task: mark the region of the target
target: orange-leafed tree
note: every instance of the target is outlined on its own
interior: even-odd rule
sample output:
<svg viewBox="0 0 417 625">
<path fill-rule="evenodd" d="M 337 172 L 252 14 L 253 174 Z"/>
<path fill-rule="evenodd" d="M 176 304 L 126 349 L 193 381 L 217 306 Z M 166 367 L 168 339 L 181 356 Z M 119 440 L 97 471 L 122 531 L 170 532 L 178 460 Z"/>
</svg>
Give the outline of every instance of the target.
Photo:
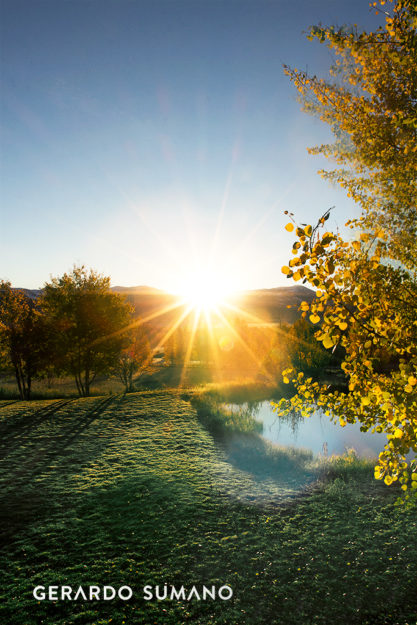
<svg viewBox="0 0 417 625">
<path fill-rule="evenodd" d="M 116 371 L 120 379 L 125 386 L 126 393 L 133 391 L 133 377 L 143 373 L 151 363 L 152 353 L 146 329 L 143 325 L 139 325 L 129 332 L 129 344 L 121 351 L 116 368 Z"/>
<path fill-rule="evenodd" d="M 43 319 L 32 300 L 21 290 L 12 288 L 11 283 L 7 281 L 0 281 L 0 356 L 3 370 L 12 370 L 15 376 L 19 392 L 20 398 L 26 400 L 30 399 L 33 379 L 40 371 L 45 361 L 47 341 Z"/>
</svg>

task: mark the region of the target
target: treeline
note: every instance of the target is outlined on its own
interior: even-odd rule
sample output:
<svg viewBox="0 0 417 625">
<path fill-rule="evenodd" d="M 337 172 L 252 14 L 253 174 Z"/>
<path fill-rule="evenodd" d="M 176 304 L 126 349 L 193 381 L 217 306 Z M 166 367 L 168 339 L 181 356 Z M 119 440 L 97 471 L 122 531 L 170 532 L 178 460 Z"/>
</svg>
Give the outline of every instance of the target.
<svg viewBox="0 0 417 625">
<path fill-rule="evenodd" d="M 339 368 L 341 357 L 339 350 L 331 352 L 323 347 L 314 337 L 316 329 L 308 320 L 300 318 L 293 324 L 267 324 L 263 325 L 247 323 L 241 316 L 228 317 L 227 323 L 217 323 L 213 320 L 209 325 L 203 320 L 195 327 L 192 319 L 184 323 L 173 332 L 165 346 L 165 363 L 172 365 L 182 366 L 186 363 L 207 366 L 222 372 L 226 379 L 229 373 L 237 372 L 243 377 L 257 377 L 266 381 L 280 383 L 282 371 L 291 364 L 316 379 L 322 379 L 328 375 L 329 370 Z"/>
<path fill-rule="evenodd" d="M 22 291 L 12 288 L 10 282 L 0 281 L 0 368 L 3 373 L 14 373 L 21 399 L 30 399 L 33 379 L 67 376 L 73 377 L 80 396 L 89 396 L 92 384 L 99 375 L 117 374 L 125 385 L 126 390 L 131 390 L 135 373 L 148 364 L 152 356 L 147 329 L 133 318 L 133 309 L 123 297 L 110 291 L 110 279 L 81 266 L 45 284 L 40 297 L 34 301 Z"/>
<path fill-rule="evenodd" d="M 40 379 L 51 381 L 55 378 L 72 377 L 80 396 L 89 396 L 93 382 L 100 376 L 117 375 L 123 383 L 127 392 L 133 390 L 133 380 L 147 371 L 149 379 L 155 373 L 154 350 L 159 345 L 159 365 L 185 368 L 193 365 L 219 372 L 222 379 L 249 378 L 280 383 L 282 371 L 291 364 L 316 378 L 321 378 L 328 368 L 337 361 L 337 354 L 330 354 L 314 337 L 315 328 L 307 321 L 301 318 L 294 325 L 256 325 L 248 323 L 238 314 L 222 320 L 202 315 L 197 324 L 193 314 L 187 315 L 177 327 L 171 322 L 165 327 L 149 322 L 145 324 L 136 316 L 134 307 L 121 295 L 110 291 L 110 279 L 84 267 L 75 267 L 72 271 L 45 284 L 38 299 L 33 299 L 6 281 L 0 282 L 0 374 L 14 374 L 21 399 L 30 400 L 33 380 Z"/>
</svg>

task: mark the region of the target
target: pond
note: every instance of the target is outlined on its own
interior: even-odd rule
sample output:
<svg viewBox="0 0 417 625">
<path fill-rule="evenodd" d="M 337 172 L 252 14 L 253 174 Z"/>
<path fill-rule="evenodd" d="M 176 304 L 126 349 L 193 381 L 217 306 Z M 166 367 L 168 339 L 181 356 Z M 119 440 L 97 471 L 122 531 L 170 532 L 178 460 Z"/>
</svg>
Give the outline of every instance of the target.
<svg viewBox="0 0 417 625">
<path fill-rule="evenodd" d="M 251 412 L 254 417 L 263 424 L 263 437 L 276 444 L 301 448 L 312 450 L 314 454 L 318 454 L 331 456 L 332 454 L 341 455 L 348 449 L 354 449 L 358 456 L 371 458 L 376 456 L 382 451 L 387 439 L 385 434 L 381 433 L 360 432 L 360 423 L 348 424 L 344 427 L 332 422 L 319 408 L 309 419 L 297 414 L 283 418 L 276 415 L 269 401 L 265 401 L 251 406 Z"/>
</svg>

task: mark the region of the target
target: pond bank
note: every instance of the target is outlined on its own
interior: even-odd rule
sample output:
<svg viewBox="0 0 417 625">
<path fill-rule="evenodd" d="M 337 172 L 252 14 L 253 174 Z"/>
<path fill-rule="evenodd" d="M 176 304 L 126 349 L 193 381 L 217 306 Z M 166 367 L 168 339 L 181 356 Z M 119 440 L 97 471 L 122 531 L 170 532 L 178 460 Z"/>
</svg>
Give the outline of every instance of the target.
<svg viewBox="0 0 417 625">
<path fill-rule="evenodd" d="M 227 460 L 235 467 L 252 475 L 258 480 L 272 480 L 284 486 L 289 486 L 300 494 L 306 493 L 312 488 L 321 488 L 333 480 L 354 481 L 360 490 L 378 488 L 380 484 L 375 482 L 373 475 L 374 460 L 367 458 L 361 458 L 352 449 L 338 455 L 314 454 L 312 450 L 292 445 L 277 444 L 262 436 L 263 424 L 253 416 L 253 408 L 257 402 L 248 402 L 236 410 L 231 406 L 224 403 L 225 397 L 215 396 L 209 393 L 196 393 L 191 396 L 187 396 L 195 410 L 200 421 L 226 453 Z"/>
</svg>

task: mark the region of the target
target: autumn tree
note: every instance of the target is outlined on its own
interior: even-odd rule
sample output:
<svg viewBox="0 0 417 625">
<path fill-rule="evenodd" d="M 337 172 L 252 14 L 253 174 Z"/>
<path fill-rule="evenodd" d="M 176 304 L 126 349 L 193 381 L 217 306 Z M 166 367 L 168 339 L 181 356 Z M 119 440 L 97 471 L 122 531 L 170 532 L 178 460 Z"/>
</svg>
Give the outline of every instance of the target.
<svg viewBox="0 0 417 625">
<path fill-rule="evenodd" d="M 119 295 L 110 291 L 110 277 L 105 277 L 92 270 L 88 271 L 84 266 L 74 267 L 72 272 L 56 278 L 45 284 L 40 300 L 40 306 L 47 319 L 54 337 L 55 360 L 59 370 L 74 376 L 77 388 L 80 396 L 89 396 L 91 386 L 97 375 L 107 374 L 113 369 L 122 351 L 128 344 L 126 329 L 130 323 L 132 310 L 129 304 Z"/>
<path fill-rule="evenodd" d="M 43 320 L 33 301 L 21 290 L 12 288 L 10 282 L 0 281 L 0 349 L 3 367 L 7 369 L 11 368 L 14 373 L 19 391 L 20 398 L 26 400 L 30 399 L 32 382 L 36 374 L 41 370 L 45 357 L 45 348 L 47 340 Z"/>
<path fill-rule="evenodd" d="M 121 351 L 116 368 L 116 371 L 120 379 L 125 386 L 126 393 L 133 390 L 133 376 L 143 372 L 150 363 L 152 354 L 147 334 L 144 326 L 139 324 L 132 330 L 128 333 L 129 344 Z"/>
<path fill-rule="evenodd" d="M 303 318 L 296 321 L 293 325 L 288 328 L 284 339 L 282 332 L 280 336 L 282 342 L 285 342 L 289 363 L 297 369 L 315 377 L 322 377 L 328 367 L 335 361 L 332 356 L 321 344 L 316 341 L 314 336 L 315 332 L 314 326 Z"/>
<path fill-rule="evenodd" d="M 339 165 L 336 169 L 319 171 L 323 177 L 341 186 L 362 207 L 362 217 L 351 226 L 378 234 L 382 250 L 387 255 L 414 269 L 417 235 L 416 203 L 417 195 L 417 116 L 416 112 L 417 90 L 417 36 L 416 32 L 417 8 L 413 0 L 398 0 L 391 10 L 383 10 L 389 3 L 382 2 L 382 11 L 386 13 L 386 24 L 372 33 L 358 32 L 354 29 L 313 27 L 308 37 L 325 43 L 337 58 L 330 70 L 331 81 L 285 66 L 285 70 L 301 94 L 304 110 L 317 116 L 331 127 L 335 139 L 333 143 L 310 148 L 309 153 L 323 155 Z"/>
<path fill-rule="evenodd" d="M 187 322 L 185 321 L 180 324 L 176 328 L 171 330 L 168 337 L 164 342 L 165 356 L 167 361 L 172 365 L 183 365 L 186 357 L 188 344 L 190 336 L 189 328 Z"/>
<path fill-rule="evenodd" d="M 347 224 L 355 231 L 351 241 L 325 229 L 329 211 L 315 224 L 297 226 L 292 259 L 282 271 L 290 278 L 307 282 L 317 290 L 317 297 L 310 306 L 305 301 L 300 308 L 311 322 L 318 325 L 316 337 L 326 349 L 333 350 L 340 345 L 346 350 L 342 365 L 349 387 L 349 393 L 331 391 L 291 368 L 284 372 L 284 381 L 294 383 L 297 392 L 289 402 L 282 401 L 276 408 L 281 415 L 296 406 L 307 417 L 317 404 L 341 424 L 360 422 L 362 431 L 386 432 L 388 441 L 375 469 L 375 477 L 388 484 L 399 481 L 406 497 L 417 493 L 417 471 L 415 459 L 407 464 L 406 455 L 411 451 L 417 452 L 417 238 L 416 200 L 417 196 L 417 13 L 415 3 L 408 0 L 398 0 L 394 5 L 381 2 L 381 9 L 385 14 L 385 25 L 371 34 L 354 30 L 313 27 L 309 35 L 327 44 L 337 58 L 329 79 L 322 79 L 294 69 L 284 68 L 302 94 L 305 110 L 317 115 L 333 129 L 335 143 L 312 148 L 310 152 L 331 158 L 339 166 L 334 170 L 321 172 L 324 177 L 340 184 L 361 207 L 361 217 Z M 291 221 L 286 227 L 289 232 L 295 229 Z"/>
</svg>

